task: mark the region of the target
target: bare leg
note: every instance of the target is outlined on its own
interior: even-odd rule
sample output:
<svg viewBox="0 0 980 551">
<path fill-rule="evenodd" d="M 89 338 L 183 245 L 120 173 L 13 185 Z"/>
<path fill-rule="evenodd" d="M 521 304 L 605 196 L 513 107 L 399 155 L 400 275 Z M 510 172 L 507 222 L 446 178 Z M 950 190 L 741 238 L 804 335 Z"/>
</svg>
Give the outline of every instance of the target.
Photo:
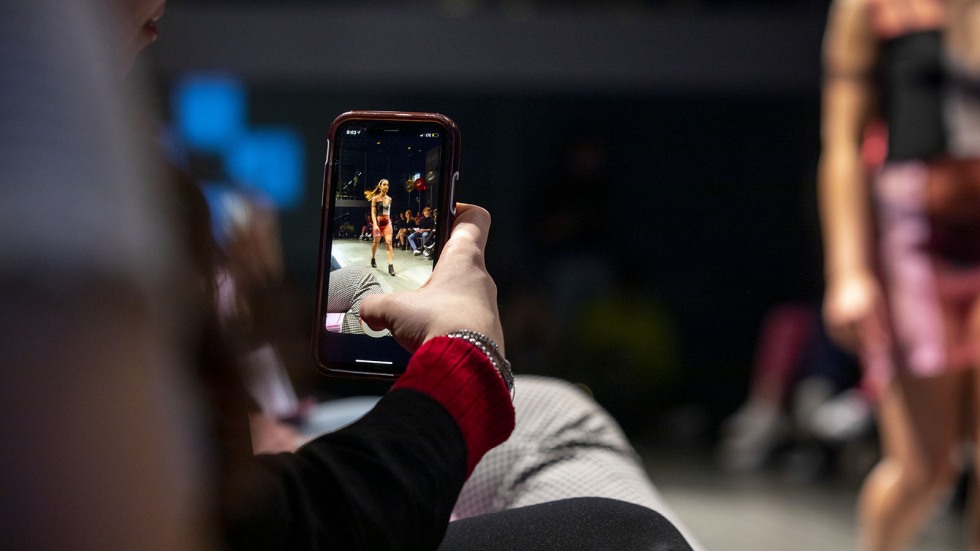
<svg viewBox="0 0 980 551">
<path fill-rule="evenodd" d="M 975 470 L 971 476 L 970 485 L 968 491 L 968 500 L 965 518 L 967 525 L 967 534 L 969 549 L 972 551 L 980 551 L 980 521 L 978 511 L 980 511 L 980 484 L 978 480 L 978 475 Z M 975 469 L 978 461 L 975 457 L 974 464 Z M 973 453 L 976 454 L 976 446 Z"/>
<path fill-rule="evenodd" d="M 955 372 L 929 378 L 914 378 L 899 374 L 881 396 L 878 413 L 883 457 L 866 479 L 858 503 L 862 550 L 893 550 L 903 548 L 916 536 L 940 496 L 951 488 L 957 474 L 955 455 L 963 427 L 963 416 L 969 372 Z"/>
<path fill-rule="evenodd" d="M 975 359 L 973 363 L 973 386 L 974 392 L 971 397 L 972 401 L 970 405 L 972 414 L 970 431 L 974 439 L 973 470 L 970 491 L 971 493 L 966 516 L 969 532 L 968 540 L 970 549 L 974 551 L 980 551 L 980 479 L 980 436 L 980 384 L 980 374 L 975 370 L 980 369 L 979 360 Z M 973 306 L 968 323 L 969 339 L 970 343 L 980 343 L 980 299 L 977 299 Z"/>
<path fill-rule="evenodd" d="M 392 236 L 390 230 L 386 235 L 386 250 L 388 262 L 389 264 L 393 264 L 393 247 L 392 240 L 393 242 Z"/>
</svg>

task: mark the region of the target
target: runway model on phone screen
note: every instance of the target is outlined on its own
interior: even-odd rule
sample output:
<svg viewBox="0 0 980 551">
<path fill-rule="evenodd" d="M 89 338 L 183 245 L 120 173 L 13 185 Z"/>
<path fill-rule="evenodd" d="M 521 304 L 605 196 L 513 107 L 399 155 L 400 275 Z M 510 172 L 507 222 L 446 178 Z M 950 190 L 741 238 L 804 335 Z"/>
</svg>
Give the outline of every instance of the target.
<svg viewBox="0 0 980 551">
<path fill-rule="evenodd" d="M 865 387 L 876 400 L 883 456 L 864 482 L 858 506 L 862 549 L 900 549 L 911 543 L 938 500 L 951 489 L 962 468 L 956 455 L 965 440 L 980 443 L 977 418 L 980 386 L 975 370 L 980 352 L 980 16 L 978 0 L 833 0 L 825 38 L 821 161 L 819 175 L 821 220 L 824 231 L 826 286 L 823 314 L 831 337 L 861 354 Z M 861 161 L 861 142 L 869 123 L 879 121 L 887 128 L 887 154 L 882 165 L 869 176 Z M 974 493 L 969 511 L 971 548 L 980 548 L 980 506 Z"/>
<path fill-rule="evenodd" d="M 393 234 L 390 214 L 392 199 L 388 195 L 389 183 L 387 179 L 381 179 L 373 191 L 365 191 L 365 196 L 369 199 L 371 206 L 370 210 L 373 230 L 373 241 L 371 257 L 371 267 L 377 267 L 375 257 L 380 239 L 384 236 L 388 263 L 388 271 L 391 276 L 396 275 L 393 266 Z"/>
</svg>

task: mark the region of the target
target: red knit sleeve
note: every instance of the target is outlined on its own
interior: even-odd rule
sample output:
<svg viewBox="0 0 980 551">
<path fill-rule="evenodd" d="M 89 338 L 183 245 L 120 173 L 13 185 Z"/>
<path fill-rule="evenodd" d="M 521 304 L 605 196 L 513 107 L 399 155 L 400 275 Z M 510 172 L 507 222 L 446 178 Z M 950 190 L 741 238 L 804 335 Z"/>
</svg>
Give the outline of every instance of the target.
<svg viewBox="0 0 980 551">
<path fill-rule="evenodd" d="M 431 397 L 440 403 L 452 416 L 461 430 L 467 443 L 467 477 L 485 453 L 508 438 L 513 430 L 515 421 L 513 404 L 505 384 L 487 357 L 475 346 L 460 339 L 445 337 L 436 337 L 426 342 L 415 352 L 405 372 L 391 388 L 414 389 Z"/>
</svg>

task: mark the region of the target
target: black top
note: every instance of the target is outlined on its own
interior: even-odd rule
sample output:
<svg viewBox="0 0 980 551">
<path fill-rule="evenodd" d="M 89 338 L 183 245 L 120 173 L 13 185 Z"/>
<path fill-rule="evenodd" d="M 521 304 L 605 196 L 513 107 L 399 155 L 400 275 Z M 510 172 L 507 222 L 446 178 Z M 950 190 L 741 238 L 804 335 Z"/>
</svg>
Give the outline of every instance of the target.
<svg viewBox="0 0 980 551">
<path fill-rule="evenodd" d="M 375 212 L 376 216 L 390 216 L 391 199 L 388 197 L 384 197 L 375 203 Z"/>
<path fill-rule="evenodd" d="M 893 160 L 926 159 L 945 152 L 947 143 L 945 123 L 943 117 L 943 87 L 945 79 L 942 52 L 942 36 L 938 30 L 930 30 L 911 33 L 882 42 L 879 66 L 884 117 L 888 128 L 888 159 Z"/>
<path fill-rule="evenodd" d="M 410 223 L 403 219 L 404 218 L 398 217 L 393 222 L 393 229 L 398 230 L 408 228 L 410 227 Z"/>
</svg>

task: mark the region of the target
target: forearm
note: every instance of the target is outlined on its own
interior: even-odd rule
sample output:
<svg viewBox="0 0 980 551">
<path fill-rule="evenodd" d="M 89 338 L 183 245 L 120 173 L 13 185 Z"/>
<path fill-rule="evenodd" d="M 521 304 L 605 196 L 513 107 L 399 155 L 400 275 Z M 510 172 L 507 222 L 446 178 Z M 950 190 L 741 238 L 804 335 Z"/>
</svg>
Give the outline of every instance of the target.
<svg viewBox="0 0 980 551">
<path fill-rule="evenodd" d="M 435 548 L 441 539 L 463 482 L 482 455 L 509 435 L 515 421 L 508 391 L 489 362 L 476 347 L 456 339 L 436 338 L 418 349 L 404 375 L 365 417 L 345 429 L 318 438 L 294 453 L 259 458 L 266 467 L 260 475 L 262 491 L 258 506 L 232 524 L 230 540 L 234 548 L 314 548 L 326 546 L 347 549 Z"/>
<path fill-rule="evenodd" d="M 866 17 L 866 8 L 862 2 L 853 0 L 838 0 L 833 3 L 824 40 L 821 130 L 821 155 L 818 171 L 819 206 L 825 253 L 825 273 L 829 282 L 851 275 L 868 273 L 871 266 L 870 245 L 872 235 L 866 171 L 860 153 L 866 125 L 872 117 L 876 92 L 874 78 L 876 44 Z"/>
<path fill-rule="evenodd" d="M 232 524 L 230 547 L 237 549 L 434 549 L 443 536 L 452 508 L 466 475 L 466 446 L 459 429 L 444 409 L 435 401 L 414 391 L 394 390 L 386 395 L 371 412 L 350 426 L 312 441 L 294 453 L 259 457 L 264 469 L 258 474 L 262 491 L 255 506 L 248 508 L 248 515 Z"/>
<path fill-rule="evenodd" d="M 858 153 L 859 152 L 839 149 L 822 155 L 818 171 L 818 182 L 820 219 L 824 243 L 824 260 L 825 276 L 828 282 L 854 275 L 865 274 L 871 271 L 872 262 L 871 245 L 873 232 L 870 221 L 869 195 Z"/>
</svg>

